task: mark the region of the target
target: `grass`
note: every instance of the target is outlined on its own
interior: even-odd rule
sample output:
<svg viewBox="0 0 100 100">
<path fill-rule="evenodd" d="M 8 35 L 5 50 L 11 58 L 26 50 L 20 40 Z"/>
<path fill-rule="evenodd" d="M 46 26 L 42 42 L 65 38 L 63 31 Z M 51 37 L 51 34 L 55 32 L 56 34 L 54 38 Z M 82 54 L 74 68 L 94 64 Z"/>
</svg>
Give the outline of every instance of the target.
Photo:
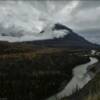
<svg viewBox="0 0 100 100">
<path fill-rule="evenodd" d="M 92 95 L 93 94 L 89 94 L 89 96 L 88 96 L 83 100 L 100 100 L 100 93 L 99 93 Z"/>
<path fill-rule="evenodd" d="M 87 86 L 89 88 L 85 89 L 88 91 L 88 95 L 83 99 L 86 100 L 100 100 L 100 73 L 98 73 L 95 77 Z"/>
</svg>

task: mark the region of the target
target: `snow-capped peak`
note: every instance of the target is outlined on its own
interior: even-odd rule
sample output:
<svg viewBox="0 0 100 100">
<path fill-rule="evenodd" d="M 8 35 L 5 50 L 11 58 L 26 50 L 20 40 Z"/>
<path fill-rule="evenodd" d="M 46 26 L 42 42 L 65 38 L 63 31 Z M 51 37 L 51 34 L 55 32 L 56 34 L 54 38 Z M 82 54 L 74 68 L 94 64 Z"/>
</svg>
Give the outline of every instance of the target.
<svg viewBox="0 0 100 100">
<path fill-rule="evenodd" d="M 64 25 L 60 24 L 61 23 L 57 23 L 53 25 L 47 25 L 40 33 L 46 36 L 47 35 L 52 38 L 58 38 L 63 37 L 71 32 L 72 32 L 72 30 Z"/>
</svg>

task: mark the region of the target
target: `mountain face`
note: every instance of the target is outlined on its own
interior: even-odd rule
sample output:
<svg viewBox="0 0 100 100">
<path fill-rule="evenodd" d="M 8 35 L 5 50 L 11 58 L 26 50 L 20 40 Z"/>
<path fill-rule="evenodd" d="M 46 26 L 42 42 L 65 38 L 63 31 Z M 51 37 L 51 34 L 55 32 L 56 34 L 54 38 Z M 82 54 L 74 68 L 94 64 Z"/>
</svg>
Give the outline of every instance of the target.
<svg viewBox="0 0 100 100">
<path fill-rule="evenodd" d="M 60 35 L 57 39 L 56 37 L 52 39 L 43 40 L 33 41 L 32 43 L 36 45 L 39 45 L 51 47 L 64 47 L 79 48 L 95 48 L 100 47 L 98 45 L 94 44 L 91 43 L 84 38 L 85 37 L 80 36 L 71 29 L 61 24 L 58 23 L 56 24 L 52 27 L 51 26 L 51 31 L 49 31 L 47 32 L 47 29 L 46 32 L 46 33 L 54 32 L 56 31 L 57 32 L 61 32 L 63 35 L 64 33 L 64 35 L 60 37 Z M 44 30 L 39 33 L 42 34 L 45 32 L 45 30 Z"/>
</svg>

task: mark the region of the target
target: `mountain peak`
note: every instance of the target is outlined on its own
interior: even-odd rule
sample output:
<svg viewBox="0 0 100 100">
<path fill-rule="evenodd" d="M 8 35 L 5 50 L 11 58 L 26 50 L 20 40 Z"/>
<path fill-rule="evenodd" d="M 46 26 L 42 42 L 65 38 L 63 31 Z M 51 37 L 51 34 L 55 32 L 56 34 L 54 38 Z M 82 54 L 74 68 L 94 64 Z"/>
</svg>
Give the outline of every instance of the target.
<svg viewBox="0 0 100 100">
<path fill-rule="evenodd" d="M 59 23 L 56 23 L 52 29 L 53 30 L 66 30 L 70 32 L 71 34 L 73 32 L 72 29 L 71 29 L 64 25 Z"/>
</svg>

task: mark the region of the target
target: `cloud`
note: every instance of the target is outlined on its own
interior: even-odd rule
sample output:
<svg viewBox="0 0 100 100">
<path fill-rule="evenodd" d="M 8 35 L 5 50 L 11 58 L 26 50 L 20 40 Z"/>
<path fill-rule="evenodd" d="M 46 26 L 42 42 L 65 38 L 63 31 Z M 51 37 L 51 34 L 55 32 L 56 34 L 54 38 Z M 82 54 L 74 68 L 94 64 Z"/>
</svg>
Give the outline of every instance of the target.
<svg viewBox="0 0 100 100">
<path fill-rule="evenodd" d="M 27 3 L 20 1 L 16 2 L 12 1 L 8 1 L 6 2 L 5 2 L 1 4 L 0 5 L 0 23 L 2 26 L 3 27 L 6 29 L 13 27 L 17 28 L 17 30 L 20 29 L 18 30 L 23 30 L 30 33 L 31 32 L 35 32 L 42 29 L 40 29 L 40 26 L 44 26 L 41 24 L 43 24 L 40 20 L 39 22 L 39 17 L 41 13 L 31 5 Z"/>
<path fill-rule="evenodd" d="M 68 26 L 69 27 L 70 27 L 77 32 L 79 32 L 83 34 L 81 35 L 87 36 L 86 33 L 87 31 L 87 34 L 92 34 L 90 33 L 92 29 L 98 30 L 97 31 L 99 35 L 100 25 L 100 21 L 99 23 L 100 15 L 100 1 L 98 0 L 58 0 L 42 0 L 44 1 L 38 0 L 7 0 L 3 1 L 0 1 L 0 34 L 3 33 L 9 34 L 12 33 L 15 35 L 13 36 L 17 36 L 16 34 L 20 34 L 18 36 L 21 36 L 21 40 L 31 40 L 48 38 L 49 36 L 51 37 L 56 35 L 52 34 L 52 36 L 45 34 L 45 37 L 44 35 L 39 37 L 39 32 L 44 28 L 47 26 L 53 25 L 54 23 L 59 22 Z M 15 39 L 16 41 L 20 41 L 19 39 Z M 5 37 L 1 38 L 4 39 L 4 38 Z M 89 40 L 89 35 L 88 38 Z M 93 38 L 92 36 L 91 38 Z M 6 38 L 7 40 L 7 37 Z M 34 38 L 31 38 L 32 37 Z"/>
<path fill-rule="evenodd" d="M 41 35 L 38 33 L 44 28 L 42 27 L 47 27 L 47 24 L 49 28 L 50 24 L 52 24 L 53 26 L 54 20 L 55 12 L 53 17 L 52 15 L 52 11 L 55 10 L 56 7 L 55 6 L 53 3 L 53 2 L 43 2 L 46 3 L 47 11 L 45 12 L 43 8 L 38 8 L 34 6 L 34 3 L 36 4 L 37 3 L 41 5 L 40 3 L 42 2 L 32 2 L 30 1 L 31 2 L 25 1 L 4 1 L 6 2 L 1 1 L 0 4 L 0 30 L 1 28 L 0 34 L 4 36 L 0 36 L 0 40 L 6 40 L 12 42 L 19 41 L 23 41 L 36 40 L 47 39 L 56 37 L 63 36 L 63 32 L 61 35 L 61 32 L 55 33 L 57 32 L 53 32 L 53 34 L 49 32 L 47 32 Z M 45 7 L 43 6 L 38 6 L 41 7 Z M 50 3 L 50 5 L 48 4 Z M 42 5 L 44 5 L 43 3 Z M 50 16 L 51 14 L 51 18 Z"/>
</svg>

